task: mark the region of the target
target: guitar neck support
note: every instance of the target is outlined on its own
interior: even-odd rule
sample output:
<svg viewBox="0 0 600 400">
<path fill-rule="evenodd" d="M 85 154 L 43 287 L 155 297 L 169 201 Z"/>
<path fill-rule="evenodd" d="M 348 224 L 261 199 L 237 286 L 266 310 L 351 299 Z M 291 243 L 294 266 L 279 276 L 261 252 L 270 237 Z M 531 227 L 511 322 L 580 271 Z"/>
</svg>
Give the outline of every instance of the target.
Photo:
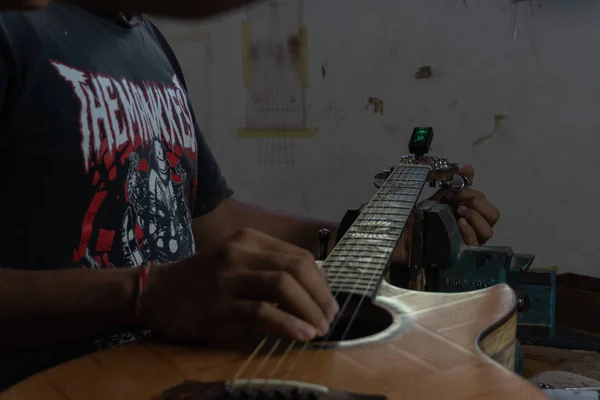
<svg viewBox="0 0 600 400">
<path fill-rule="evenodd" d="M 414 212 L 411 236 L 412 238 L 409 259 L 409 289 L 451 293 L 483 289 L 501 283 L 507 283 L 515 292 L 518 299 L 518 337 L 522 340 L 538 337 L 553 337 L 555 327 L 555 301 L 556 293 L 555 272 L 529 270 L 535 256 L 527 254 L 516 254 L 510 247 L 496 246 L 463 246 L 455 215 L 448 205 L 427 201 L 419 203 Z"/>
</svg>

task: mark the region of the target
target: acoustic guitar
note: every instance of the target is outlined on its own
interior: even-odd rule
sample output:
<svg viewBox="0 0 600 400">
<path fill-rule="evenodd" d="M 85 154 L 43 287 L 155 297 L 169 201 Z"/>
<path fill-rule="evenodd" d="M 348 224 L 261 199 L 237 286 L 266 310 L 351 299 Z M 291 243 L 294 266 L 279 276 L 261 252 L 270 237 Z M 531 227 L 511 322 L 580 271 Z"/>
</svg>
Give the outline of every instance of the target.
<svg viewBox="0 0 600 400">
<path fill-rule="evenodd" d="M 276 338 L 264 337 L 253 352 L 142 342 L 126 345 L 69 362 L 32 377 L 0 394 L 0 400 L 46 400 L 251 399 L 461 399 L 545 399 L 544 394 L 527 381 L 514 373 L 517 314 L 517 300 L 512 290 L 504 284 L 473 292 L 450 294 L 410 291 L 390 286 L 383 278 L 406 223 L 427 181 L 447 181 L 456 168 L 445 163 L 405 159 L 393 171 L 323 264 L 341 309 L 327 336 L 308 343 L 289 342 Z"/>
</svg>

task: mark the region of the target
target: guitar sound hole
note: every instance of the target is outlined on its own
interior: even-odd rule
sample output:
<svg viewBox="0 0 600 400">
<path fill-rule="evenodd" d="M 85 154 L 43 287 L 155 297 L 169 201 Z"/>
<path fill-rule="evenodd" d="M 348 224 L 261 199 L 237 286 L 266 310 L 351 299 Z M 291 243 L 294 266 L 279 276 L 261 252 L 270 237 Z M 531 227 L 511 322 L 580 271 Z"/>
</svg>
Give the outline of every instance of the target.
<svg viewBox="0 0 600 400">
<path fill-rule="evenodd" d="M 361 296 L 355 294 L 339 293 L 336 298 L 342 311 L 331 325 L 332 329 L 326 337 L 317 338 L 314 342 L 334 342 L 359 339 L 374 335 L 383 331 L 392 325 L 393 321 L 392 315 L 386 310 L 372 303 L 371 299 L 365 298 L 361 301 Z"/>
</svg>

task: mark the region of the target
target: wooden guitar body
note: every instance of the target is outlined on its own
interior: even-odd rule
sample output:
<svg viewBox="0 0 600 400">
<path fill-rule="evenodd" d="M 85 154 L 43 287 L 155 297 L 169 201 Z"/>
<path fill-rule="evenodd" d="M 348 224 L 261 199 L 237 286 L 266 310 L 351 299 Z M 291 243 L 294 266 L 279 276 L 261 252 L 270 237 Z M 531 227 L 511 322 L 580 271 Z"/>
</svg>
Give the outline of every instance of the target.
<svg viewBox="0 0 600 400">
<path fill-rule="evenodd" d="M 546 397 L 528 382 L 514 374 L 517 304 L 514 292 L 505 284 L 474 292 L 449 294 L 408 291 L 390 286 L 383 278 L 406 223 L 427 180 L 446 178 L 457 169 L 439 160 L 409 158 L 391 172 L 359 217 L 323 263 L 332 290 L 342 308 L 325 341 L 302 344 L 263 340 L 254 352 L 164 345 L 146 342 L 127 345 L 70 362 L 33 377 L 0 395 L 0 400 L 132 400 L 165 399 L 208 400 L 225 398 L 234 399 L 421 399 L 540 399 Z M 195 381 L 182 386 L 185 380 Z"/>
<path fill-rule="evenodd" d="M 345 398 L 386 399 L 546 399 L 544 395 L 531 384 L 510 371 L 514 367 L 516 331 L 516 297 L 507 285 L 498 285 L 481 291 L 453 294 L 414 292 L 396 288 L 383 282 L 373 305 L 364 303 L 353 324 L 352 337 L 366 332 L 368 336 L 339 343 L 330 342 L 324 347 L 289 350 L 286 342 L 274 349 L 269 343 L 247 364 L 249 353 L 183 346 L 172 346 L 146 342 L 135 343 L 78 359 L 37 375 L 0 394 L 0 400 L 122 400 L 145 399 L 287 398 L 310 399 Z M 186 380 L 208 383 L 229 382 L 233 384 L 227 392 L 224 385 L 213 385 L 200 394 L 193 384 L 170 393 L 165 391 Z"/>
</svg>

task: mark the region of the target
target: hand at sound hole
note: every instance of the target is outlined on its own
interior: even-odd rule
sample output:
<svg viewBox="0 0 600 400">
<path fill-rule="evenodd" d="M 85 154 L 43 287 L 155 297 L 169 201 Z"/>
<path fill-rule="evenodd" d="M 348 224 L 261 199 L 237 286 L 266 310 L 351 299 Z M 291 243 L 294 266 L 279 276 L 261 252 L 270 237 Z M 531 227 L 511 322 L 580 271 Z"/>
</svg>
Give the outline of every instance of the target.
<svg viewBox="0 0 600 400">
<path fill-rule="evenodd" d="M 196 340 L 223 342 L 237 339 L 242 332 L 250 330 L 266 334 L 271 333 L 295 340 L 306 341 L 327 333 L 330 324 L 339 310 L 339 306 L 332 294 L 323 275 L 317 268 L 315 260 L 309 252 L 253 230 L 244 229 L 222 244 L 176 264 L 155 266 L 151 270 L 142 296 L 141 315 L 143 326 L 175 339 Z"/>
</svg>

